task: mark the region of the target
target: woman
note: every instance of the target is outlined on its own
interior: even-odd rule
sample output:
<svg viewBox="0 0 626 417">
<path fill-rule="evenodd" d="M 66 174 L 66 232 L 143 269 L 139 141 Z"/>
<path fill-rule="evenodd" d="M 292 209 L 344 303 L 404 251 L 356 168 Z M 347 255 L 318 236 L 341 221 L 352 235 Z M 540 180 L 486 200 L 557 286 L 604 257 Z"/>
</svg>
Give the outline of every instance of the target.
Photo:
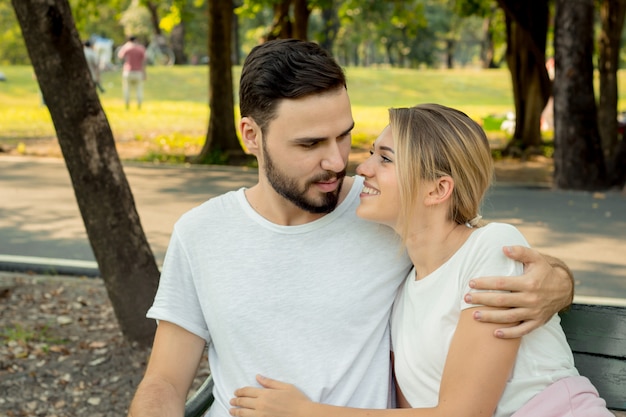
<svg viewBox="0 0 626 417">
<path fill-rule="evenodd" d="M 493 166 L 488 141 L 481 127 L 464 114 L 456 110 L 435 104 L 427 104 L 410 108 L 390 109 L 390 124 L 377 139 L 369 159 L 358 167 L 357 172 L 366 178 L 357 215 L 393 227 L 403 239 L 414 266 L 396 300 L 392 316 L 392 341 L 398 405 L 405 410 L 365 410 L 312 403 L 292 385 L 259 376 L 256 380 L 267 389 L 247 387 L 236 391 L 231 414 L 235 416 L 399 416 L 555 416 L 612 416 L 588 379 L 579 376 L 557 316 L 540 328 L 520 339 L 499 339 L 492 336 L 496 326 L 477 322 L 472 318 L 481 308 L 462 296 L 469 291 L 469 279 L 478 276 L 522 274 L 523 266 L 504 256 L 500 249 L 506 244 L 529 245 L 514 226 L 498 223 L 483 224 L 478 213 L 480 204 L 493 178 Z"/>
</svg>

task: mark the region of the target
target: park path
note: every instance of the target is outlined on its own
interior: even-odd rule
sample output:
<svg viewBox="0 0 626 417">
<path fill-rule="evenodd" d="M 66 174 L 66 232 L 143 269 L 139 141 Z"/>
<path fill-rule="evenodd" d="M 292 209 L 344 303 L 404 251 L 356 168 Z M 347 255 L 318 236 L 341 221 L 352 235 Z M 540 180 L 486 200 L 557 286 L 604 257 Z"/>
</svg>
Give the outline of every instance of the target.
<svg viewBox="0 0 626 417">
<path fill-rule="evenodd" d="M 499 182 L 489 193 L 482 213 L 487 220 L 510 222 L 520 229 L 532 246 L 566 261 L 575 273 L 577 295 L 626 299 L 626 195 L 618 192 L 597 193 L 550 190 L 547 186 L 525 185 Z M 2 156 L 0 160 L 0 257 L 21 256 L 93 261 L 93 256 L 76 203 L 68 173 L 62 159 Z M 181 214 L 216 194 L 254 184 L 257 174 L 255 169 L 219 166 L 172 166 L 125 163 L 125 171 L 132 189 L 142 224 L 158 262 L 162 261 L 173 225 Z"/>
</svg>

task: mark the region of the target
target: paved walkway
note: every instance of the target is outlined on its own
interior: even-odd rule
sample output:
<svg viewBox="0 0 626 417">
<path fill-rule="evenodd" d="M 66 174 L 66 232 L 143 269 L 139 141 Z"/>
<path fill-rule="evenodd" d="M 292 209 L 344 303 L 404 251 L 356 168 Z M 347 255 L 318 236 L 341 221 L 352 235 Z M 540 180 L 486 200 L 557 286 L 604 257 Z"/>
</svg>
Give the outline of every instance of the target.
<svg viewBox="0 0 626 417">
<path fill-rule="evenodd" d="M 483 210 L 485 219 L 510 222 L 518 227 L 533 246 L 566 261 L 575 273 L 577 295 L 626 298 L 626 195 L 617 192 L 603 193 L 553 191 L 544 187 L 531 187 L 512 184 L 498 184 L 491 190 Z M 10 261 L 33 261 L 33 257 L 58 259 L 66 265 L 68 260 L 77 261 L 78 267 L 92 264 L 94 259 L 77 206 L 68 173 L 62 160 L 2 156 L 0 160 L 0 266 Z M 144 229 L 158 262 L 162 261 L 174 222 L 183 213 L 214 195 L 253 184 L 256 178 L 256 170 L 231 167 L 181 167 L 126 164 L 125 171 L 132 189 Z"/>
</svg>

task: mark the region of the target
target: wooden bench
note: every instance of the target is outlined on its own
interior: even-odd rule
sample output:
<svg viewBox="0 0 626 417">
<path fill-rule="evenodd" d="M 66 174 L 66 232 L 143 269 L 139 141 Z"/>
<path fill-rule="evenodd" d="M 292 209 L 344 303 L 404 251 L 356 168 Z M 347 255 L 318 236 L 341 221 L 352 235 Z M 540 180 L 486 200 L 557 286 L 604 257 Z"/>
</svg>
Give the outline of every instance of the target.
<svg viewBox="0 0 626 417">
<path fill-rule="evenodd" d="M 626 417 L 626 303 L 622 300 L 615 300 L 612 305 L 602 305 L 592 304 L 580 297 L 567 312 L 561 313 L 562 326 L 574 354 L 575 364 L 581 375 L 588 377 L 606 401 L 609 408 L 619 417 Z M 212 392 L 213 383 L 210 375 L 191 398 L 186 402 L 185 417 L 200 417 L 210 406 L 214 399 Z"/>
<path fill-rule="evenodd" d="M 213 391 L 214 384 L 211 374 L 207 378 L 198 389 L 187 401 L 185 407 L 185 417 L 201 417 L 211 406 L 214 400 Z"/>
<path fill-rule="evenodd" d="M 614 411 L 617 416 L 626 417 L 626 303 L 622 300 L 601 299 L 606 305 L 594 304 L 595 300 L 577 296 L 576 301 L 568 311 L 561 314 L 561 323 L 566 335 L 569 344 L 573 351 L 575 364 L 580 374 L 586 376 L 598 390 L 601 397 L 605 399 L 609 408 Z"/>
</svg>

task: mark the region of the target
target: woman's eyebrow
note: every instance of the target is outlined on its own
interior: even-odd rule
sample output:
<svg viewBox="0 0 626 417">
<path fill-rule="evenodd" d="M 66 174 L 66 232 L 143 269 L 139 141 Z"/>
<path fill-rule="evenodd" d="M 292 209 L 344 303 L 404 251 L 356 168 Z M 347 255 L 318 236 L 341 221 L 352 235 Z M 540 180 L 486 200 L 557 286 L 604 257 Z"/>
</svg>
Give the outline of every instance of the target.
<svg viewBox="0 0 626 417">
<path fill-rule="evenodd" d="M 394 150 L 390 147 L 386 146 L 381 146 L 380 145 L 379 150 L 382 150 L 387 151 L 393 154 L 395 154 Z"/>
</svg>

